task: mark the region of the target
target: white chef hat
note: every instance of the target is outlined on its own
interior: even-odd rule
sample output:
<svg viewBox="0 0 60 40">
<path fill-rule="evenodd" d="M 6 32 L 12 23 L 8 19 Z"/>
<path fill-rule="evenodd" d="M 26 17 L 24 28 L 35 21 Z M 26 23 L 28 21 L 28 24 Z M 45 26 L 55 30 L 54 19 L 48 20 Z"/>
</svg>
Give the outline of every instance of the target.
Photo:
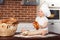
<svg viewBox="0 0 60 40">
<path fill-rule="evenodd" d="M 51 13 L 49 9 L 48 4 L 44 2 L 40 7 L 39 10 L 43 11 L 44 15 L 48 17 L 52 14 Z"/>
</svg>

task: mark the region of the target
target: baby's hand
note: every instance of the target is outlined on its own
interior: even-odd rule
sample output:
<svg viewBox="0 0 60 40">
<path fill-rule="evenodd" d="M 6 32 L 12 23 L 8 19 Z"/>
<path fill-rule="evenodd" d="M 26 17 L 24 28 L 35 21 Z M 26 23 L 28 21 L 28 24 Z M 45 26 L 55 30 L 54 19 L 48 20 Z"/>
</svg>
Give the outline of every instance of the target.
<svg viewBox="0 0 60 40">
<path fill-rule="evenodd" d="M 20 34 L 26 36 L 28 35 L 28 31 L 25 31 Z"/>
</svg>

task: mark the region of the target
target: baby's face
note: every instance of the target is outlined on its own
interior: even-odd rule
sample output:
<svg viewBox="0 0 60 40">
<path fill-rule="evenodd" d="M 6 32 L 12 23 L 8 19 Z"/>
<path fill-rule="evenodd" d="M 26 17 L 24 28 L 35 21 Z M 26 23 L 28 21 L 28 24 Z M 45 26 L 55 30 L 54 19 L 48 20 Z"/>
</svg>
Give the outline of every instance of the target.
<svg viewBox="0 0 60 40">
<path fill-rule="evenodd" d="M 37 14 L 37 15 L 41 17 L 44 16 L 44 15 L 43 11 L 39 10 Z"/>
</svg>

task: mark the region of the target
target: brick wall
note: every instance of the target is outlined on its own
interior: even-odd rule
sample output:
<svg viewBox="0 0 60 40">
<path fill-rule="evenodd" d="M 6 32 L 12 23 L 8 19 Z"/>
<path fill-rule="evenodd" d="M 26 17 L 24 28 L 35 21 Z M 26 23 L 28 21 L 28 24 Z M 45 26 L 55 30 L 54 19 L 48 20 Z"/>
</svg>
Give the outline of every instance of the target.
<svg viewBox="0 0 60 40">
<path fill-rule="evenodd" d="M 21 5 L 21 0 L 5 0 L 3 5 L 0 5 L 0 19 L 5 19 L 11 17 L 17 18 L 19 22 L 33 22 L 35 18 L 36 14 L 36 6 L 27 6 Z"/>
</svg>

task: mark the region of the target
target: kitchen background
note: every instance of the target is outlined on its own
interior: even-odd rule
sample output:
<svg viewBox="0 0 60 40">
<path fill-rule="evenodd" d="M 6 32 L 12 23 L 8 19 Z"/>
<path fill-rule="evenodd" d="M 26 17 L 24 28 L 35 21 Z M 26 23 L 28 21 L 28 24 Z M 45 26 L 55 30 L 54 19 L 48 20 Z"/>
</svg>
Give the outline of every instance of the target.
<svg viewBox="0 0 60 40">
<path fill-rule="evenodd" d="M 3 4 L 0 4 L 0 19 L 6 19 L 10 17 L 12 17 L 17 18 L 17 19 L 20 23 L 18 25 L 17 31 L 15 32 L 20 32 L 22 26 L 23 27 L 27 26 L 27 29 L 33 30 L 29 27 L 34 25 L 31 23 L 35 20 L 37 9 L 40 5 L 40 4 L 41 4 L 45 1 L 49 4 L 50 11 L 51 10 L 55 10 L 56 11 L 57 9 L 58 12 L 55 12 L 56 14 L 58 13 L 59 16 L 60 13 L 60 2 L 59 4 L 60 1 L 59 0 L 38 0 L 39 4 L 39 5 L 24 5 L 22 1 L 23 0 L 4 0 Z M 57 17 L 59 18 L 53 19 L 55 18 L 49 19 L 49 25 L 48 23 L 49 31 L 50 32 L 51 31 L 52 32 L 59 33 L 60 35 L 60 19 L 59 21 L 60 17 L 60 16 Z M 54 13 L 54 12 L 53 12 L 53 13 Z"/>
</svg>

